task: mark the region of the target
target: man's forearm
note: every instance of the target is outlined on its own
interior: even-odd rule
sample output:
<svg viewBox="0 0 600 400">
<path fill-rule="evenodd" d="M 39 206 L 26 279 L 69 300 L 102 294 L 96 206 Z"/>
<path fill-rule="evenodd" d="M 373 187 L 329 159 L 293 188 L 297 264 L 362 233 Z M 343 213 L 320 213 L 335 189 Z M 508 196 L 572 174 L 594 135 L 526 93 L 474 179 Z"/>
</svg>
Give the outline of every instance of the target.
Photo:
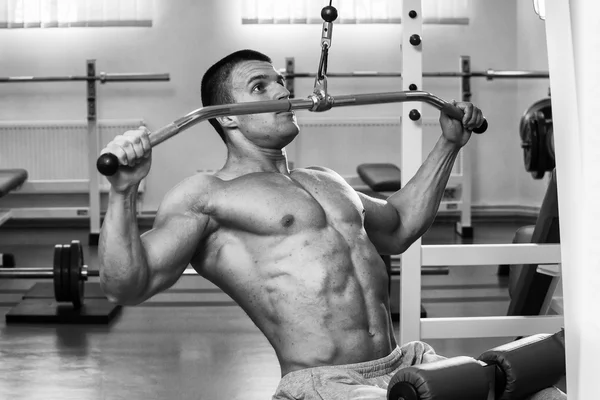
<svg viewBox="0 0 600 400">
<path fill-rule="evenodd" d="M 415 240 L 426 232 L 433 222 L 437 212 L 460 147 L 446 139 L 442 136 L 412 179 L 404 185 L 401 189 L 386 200 L 397 209 L 400 215 L 401 227 L 399 232 L 403 239 Z"/>
<path fill-rule="evenodd" d="M 100 235 L 99 248 L 100 274 L 100 281 L 103 289 L 108 297 L 118 302 L 134 299 L 140 295 L 141 290 L 147 286 L 148 276 L 148 269 L 144 250 L 139 232 L 136 213 L 137 186 L 126 193 L 118 193 L 111 189 L 107 211 Z"/>
</svg>

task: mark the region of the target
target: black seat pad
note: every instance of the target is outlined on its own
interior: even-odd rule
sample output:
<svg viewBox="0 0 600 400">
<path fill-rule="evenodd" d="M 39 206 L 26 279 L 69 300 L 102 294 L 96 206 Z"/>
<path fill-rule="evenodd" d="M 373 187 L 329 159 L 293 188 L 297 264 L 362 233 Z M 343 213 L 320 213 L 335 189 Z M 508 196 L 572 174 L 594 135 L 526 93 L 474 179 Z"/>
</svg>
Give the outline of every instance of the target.
<svg viewBox="0 0 600 400">
<path fill-rule="evenodd" d="M 401 177 L 400 170 L 396 165 L 389 163 L 367 163 L 358 165 L 357 172 L 359 176 L 372 190 L 377 192 L 396 191 L 400 189 L 401 185 Z"/>
<path fill-rule="evenodd" d="M 22 169 L 0 169 L 0 198 L 6 194 L 22 185 L 28 178 L 28 174 L 26 170 Z"/>
</svg>

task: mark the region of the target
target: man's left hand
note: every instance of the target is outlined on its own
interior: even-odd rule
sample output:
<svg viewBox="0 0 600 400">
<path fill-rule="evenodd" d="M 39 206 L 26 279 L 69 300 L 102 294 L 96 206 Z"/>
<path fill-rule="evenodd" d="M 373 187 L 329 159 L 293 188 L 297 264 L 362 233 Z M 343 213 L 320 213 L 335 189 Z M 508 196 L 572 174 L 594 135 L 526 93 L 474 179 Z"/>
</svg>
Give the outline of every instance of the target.
<svg viewBox="0 0 600 400">
<path fill-rule="evenodd" d="M 459 102 L 453 101 L 452 104 L 462 110 L 463 110 L 464 114 L 462 121 L 456 120 L 441 112 L 439 121 L 441 125 L 444 138 L 460 147 L 464 146 L 468 141 L 471 135 L 473 129 L 477 128 L 483 123 L 484 119 L 482 111 L 469 102 Z"/>
</svg>

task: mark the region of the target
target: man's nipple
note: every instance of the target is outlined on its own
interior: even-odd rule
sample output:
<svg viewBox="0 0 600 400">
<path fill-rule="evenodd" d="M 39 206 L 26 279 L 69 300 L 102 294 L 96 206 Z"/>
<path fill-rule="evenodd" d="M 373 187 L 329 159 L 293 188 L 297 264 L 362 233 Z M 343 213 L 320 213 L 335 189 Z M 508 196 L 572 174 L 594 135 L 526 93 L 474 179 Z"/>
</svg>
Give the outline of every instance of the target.
<svg viewBox="0 0 600 400">
<path fill-rule="evenodd" d="M 286 228 L 292 226 L 295 220 L 294 216 L 290 214 L 286 214 L 281 220 L 281 225 Z"/>
</svg>

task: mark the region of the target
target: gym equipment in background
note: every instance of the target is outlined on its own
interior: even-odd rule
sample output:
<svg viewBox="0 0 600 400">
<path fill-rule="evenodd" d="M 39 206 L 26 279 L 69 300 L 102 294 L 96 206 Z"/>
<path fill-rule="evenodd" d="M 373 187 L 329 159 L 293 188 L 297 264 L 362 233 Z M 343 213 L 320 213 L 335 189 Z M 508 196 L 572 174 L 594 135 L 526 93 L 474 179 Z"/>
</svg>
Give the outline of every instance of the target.
<svg viewBox="0 0 600 400">
<path fill-rule="evenodd" d="M 550 97 L 536 102 L 527 109 L 520 120 L 519 130 L 523 152 L 525 168 L 536 179 L 542 179 L 546 172 L 552 171 L 555 167 L 552 115 L 551 101 Z"/>
<path fill-rule="evenodd" d="M 18 189 L 28 179 L 28 172 L 24 169 L 4 169 L 0 170 L 0 198 L 11 192 Z M 0 253 L 0 267 L 15 267 L 15 259 L 13 254 L 7 253 Z M 0 210 L 0 226 L 10 219 L 13 216 L 11 210 Z"/>
<path fill-rule="evenodd" d="M 477 400 L 521 400 L 556 384 L 566 374 L 566 366 L 564 329 L 554 335 L 538 334 L 494 348 L 483 353 L 477 359 L 464 356 L 455 357 L 430 363 L 416 365 L 401 369 L 391 378 L 387 391 L 387 400 L 410 400 L 429 399 L 460 400 L 464 399 Z"/>
<path fill-rule="evenodd" d="M 125 82 L 162 82 L 171 80 L 168 73 L 96 73 L 96 60 L 91 59 L 86 61 L 86 75 L 71 76 L 28 76 L 0 77 L 0 84 L 28 84 L 42 82 L 85 82 L 87 90 L 85 99 L 87 106 L 87 129 L 88 133 L 87 142 L 89 162 L 87 166 L 89 170 L 89 213 L 90 223 L 89 244 L 94 246 L 98 244 L 100 228 L 100 177 L 95 172 L 95 158 L 100 151 L 100 136 L 98 128 L 97 113 L 98 81 L 102 84 L 111 84 Z"/>
<path fill-rule="evenodd" d="M 538 272 L 538 265 L 510 265 L 509 289 L 511 299 L 507 315 L 512 316 L 538 315 L 546 312 L 554 290 L 551 290 L 555 278 L 545 273 Z M 535 226 L 528 226 L 520 228 L 515 235 L 515 243 L 535 243 L 556 244 L 560 243 L 560 237 L 556 173 L 552 172 L 551 177 Z"/>
<path fill-rule="evenodd" d="M 56 245 L 54 251 L 52 268 L 20 268 L 0 269 L 0 279 L 33 279 L 37 280 L 52 279 L 52 283 L 37 282 L 23 297 L 23 301 L 18 304 L 6 314 L 6 323 L 78 323 L 104 324 L 111 322 L 121 307 L 109 302 L 97 282 L 86 283 L 89 277 L 99 277 L 99 270 L 89 270 L 84 261 L 83 250 L 79 241 L 73 240 L 70 244 Z M 198 276 L 197 272 L 191 269 L 187 269 L 183 272 L 184 276 Z"/>
</svg>

